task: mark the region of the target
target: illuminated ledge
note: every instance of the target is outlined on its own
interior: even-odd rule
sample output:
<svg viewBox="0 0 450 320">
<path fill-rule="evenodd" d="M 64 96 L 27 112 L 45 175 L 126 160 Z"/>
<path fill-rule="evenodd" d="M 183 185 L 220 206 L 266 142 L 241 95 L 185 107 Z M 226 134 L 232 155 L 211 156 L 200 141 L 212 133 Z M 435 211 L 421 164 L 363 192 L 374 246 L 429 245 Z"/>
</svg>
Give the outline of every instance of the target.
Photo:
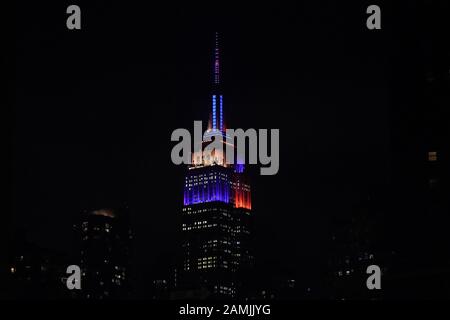
<svg viewBox="0 0 450 320">
<path fill-rule="evenodd" d="M 209 165 L 200 164 L 196 164 L 188 167 L 189 170 L 194 169 L 202 168 L 207 167 L 219 166 L 222 167 L 227 168 L 227 166 L 218 164 L 216 163 L 212 164 L 207 164 Z"/>
</svg>

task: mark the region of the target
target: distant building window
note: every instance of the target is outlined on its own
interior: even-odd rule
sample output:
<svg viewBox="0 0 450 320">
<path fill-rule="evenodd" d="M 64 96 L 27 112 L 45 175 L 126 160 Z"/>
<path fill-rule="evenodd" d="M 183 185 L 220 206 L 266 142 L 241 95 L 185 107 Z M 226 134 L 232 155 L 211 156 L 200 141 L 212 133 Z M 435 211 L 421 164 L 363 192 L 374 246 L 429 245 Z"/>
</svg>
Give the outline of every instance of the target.
<svg viewBox="0 0 450 320">
<path fill-rule="evenodd" d="M 428 161 L 432 162 L 437 161 L 437 152 L 435 151 L 431 151 L 429 152 L 428 153 Z"/>
<path fill-rule="evenodd" d="M 438 179 L 434 178 L 430 178 L 432 179 L 429 179 L 429 186 L 430 188 L 434 188 L 436 187 L 438 183 Z"/>
</svg>

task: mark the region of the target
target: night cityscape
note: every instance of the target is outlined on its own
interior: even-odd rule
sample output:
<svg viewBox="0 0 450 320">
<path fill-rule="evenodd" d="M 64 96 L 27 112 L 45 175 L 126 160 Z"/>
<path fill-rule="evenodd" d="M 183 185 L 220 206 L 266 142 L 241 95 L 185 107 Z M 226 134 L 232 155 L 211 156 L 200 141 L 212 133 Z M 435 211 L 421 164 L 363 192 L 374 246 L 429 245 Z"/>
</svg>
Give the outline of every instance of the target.
<svg viewBox="0 0 450 320">
<path fill-rule="evenodd" d="M 377 2 L 382 14 L 380 30 L 366 28 L 368 2 L 301 1 L 296 4 L 231 7 L 223 4 L 163 6 L 81 2 L 81 29 L 67 30 L 67 4 L 32 4 L 16 11 L 14 55 L 3 60 L 14 69 L 8 89 L 12 98 L 10 124 L 10 220 L 7 216 L 7 253 L 1 261 L 1 300 L 77 300 L 225 301 L 275 301 L 432 300 L 450 299 L 450 187 L 449 183 L 450 51 L 447 44 L 450 34 L 449 3 L 434 1 Z M 173 163 L 174 131 L 185 128 L 194 135 L 194 120 L 204 123 L 200 144 L 189 144 L 188 163 Z M 251 148 L 276 158 L 279 147 L 279 168 L 272 174 L 260 174 L 266 163 L 250 164 Z M 256 129 L 259 141 L 248 139 L 243 158 L 228 129 Z M 279 130 L 279 145 L 263 146 L 261 129 Z M 381 288 L 370 288 L 368 266 L 380 267 Z M 67 267 L 79 267 L 80 278 L 72 283 Z M 215 141 L 223 148 L 206 156 L 203 151 Z"/>
</svg>

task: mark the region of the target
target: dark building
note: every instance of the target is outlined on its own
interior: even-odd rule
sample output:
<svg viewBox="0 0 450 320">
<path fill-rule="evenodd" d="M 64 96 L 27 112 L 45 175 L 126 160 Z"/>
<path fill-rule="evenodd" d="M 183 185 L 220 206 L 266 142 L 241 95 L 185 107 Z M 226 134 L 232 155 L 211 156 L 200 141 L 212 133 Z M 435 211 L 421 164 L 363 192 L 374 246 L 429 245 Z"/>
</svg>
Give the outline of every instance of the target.
<svg viewBox="0 0 450 320">
<path fill-rule="evenodd" d="M 384 249 L 379 240 L 382 233 L 381 224 L 381 219 L 380 206 L 376 204 L 376 197 L 368 195 L 363 193 L 360 200 L 353 204 L 348 214 L 340 214 L 332 218 L 331 242 L 330 253 L 328 262 L 329 278 L 329 297 L 336 300 L 375 299 L 380 299 L 385 291 L 386 277 L 389 270 L 390 262 L 393 258 L 393 253 Z M 368 277 L 367 268 L 371 265 L 376 265 L 380 267 L 383 281 L 382 286 L 383 290 L 368 290 L 366 282 Z"/>
<path fill-rule="evenodd" d="M 71 264 L 69 259 L 64 255 L 58 252 L 51 250 L 42 248 L 24 239 L 20 239 L 15 242 L 13 253 L 10 262 L 10 277 L 8 285 L 11 289 L 9 298 L 34 298 L 38 297 L 41 299 L 67 299 L 75 297 L 74 293 L 67 289 L 66 282 L 67 275 L 66 272 L 67 267 Z"/>
<path fill-rule="evenodd" d="M 279 276 L 267 275 L 266 279 L 261 279 L 256 283 L 252 283 L 249 289 L 251 290 L 247 295 L 247 300 L 295 300 L 299 299 L 304 300 L 311 298 L 311 288 L 309 287 L 304 288 L 300 289 L 298 285 L 296 280 L 291 277 L 285 276 Z"/>
<path fill-rule="evenodd" d="M 151 299 L 156 300 L 165 300 L 169 298 L 169 282 L 165 279 L 156 279 L 152 281 L 151 295 Z"/>
<path fill-rule="evenodd" d="M 394 246 L 398 248 L 398 257 L 393 275 L 393 289 L 390 293 L 391 298 L 438 299 L 450 296 L 450 245 L 448 233 L 450 207 L 449 202 L 449 151 L 448 144 L 450 133 L 448 122 L 450 115 L 450 53 L 447 45 L 443 40 L 443 30 L 449 30 L 449 21 L 446 17 L 449 8 L 448 3 L 426 3 L 419 5 L 420 14 L 410 7 L 408 15 L 415 14 L 420 17 L 420 24 L 416 25 L 414 30 L 409 30 L 408 35 L 400 34 L 404 39 L 392 48 L 399 53 L 395 60 L 394 97 L 395 107 L 391 108 L 390 117 L 391 121 L 392 175 L 392 214 L 390 218 L 391 230 L 385 234 Z"/>
<path fill-rule="evenodd" d="M 113 209 L 106 208 L 84 212 L 79 230 L 81 234 L 81 256 L 80 265 L 82 274 L 81 293 L 82 298 L 95 299 L 120 298 L 127 298 L 130 293 L 130 281 L 129 276 L 130 262 L 130 248 L 132 237 L 129 225 L 129 220 L 128 212 L 127 208 Z"/>
<path fill-rule="evenodd" d="M 216 33 L 216 39 L 214 57 L 214 71 L 212 101 L 212 110 L 207 131 L 204 138 L 217 137 L 221 138 L 223 150 L 215 150 L 209 156 L 202 152 L 194 152 L 191 165 L 186 174 L 184 188 L 184 206 L 182 210 L 181 242 L 181 250 L 178 265 L 176 271 L 176 289 L 171 296 L 175 298 L 234 298 L 244 295 L 243 279 L 253 263 L 250 240 L 251 214 L 251 194 L 249 182 L 244 172 L 244 164 L 240 163 L 230 165 L 226 163 L 226 145 L 234 147 L 234 142 L 226 136 L 223 103 L 223 96 L 220 85 L 220 69 L 218 38 Z M 204 139 L 202 145 L 203 149 L 211 142 Z"/>
</svg>

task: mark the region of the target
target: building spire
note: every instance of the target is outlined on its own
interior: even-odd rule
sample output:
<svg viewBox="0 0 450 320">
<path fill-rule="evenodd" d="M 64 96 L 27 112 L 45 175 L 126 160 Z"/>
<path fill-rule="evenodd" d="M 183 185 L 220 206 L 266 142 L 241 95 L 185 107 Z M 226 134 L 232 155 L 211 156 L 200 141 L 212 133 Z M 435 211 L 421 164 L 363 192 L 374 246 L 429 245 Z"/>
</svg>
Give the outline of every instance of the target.
<svg viewBox="0 0 450 320">
<path fill-rule="evenodd" d="M 219 33 L 215 31 L 215 37 L 213 71 L 213 83 L 212 106 L 212 111 L 210 121 L 212 126 L 208 128 L 213 131 L 219 131 L 223 133 L 225 130 L 224 116 L 223 103 L 223 97 L 220 86 L 220 61 L 219 38 Z"/>
<path fill-rule="evenodd" d="M 220 62 L 219 47 L 219 43 L 218 32 L 216 32 L 215 35 L 215 43 L 214 62 L 214 84 L 219 85 L 220 83 Z"/>
</svg>

